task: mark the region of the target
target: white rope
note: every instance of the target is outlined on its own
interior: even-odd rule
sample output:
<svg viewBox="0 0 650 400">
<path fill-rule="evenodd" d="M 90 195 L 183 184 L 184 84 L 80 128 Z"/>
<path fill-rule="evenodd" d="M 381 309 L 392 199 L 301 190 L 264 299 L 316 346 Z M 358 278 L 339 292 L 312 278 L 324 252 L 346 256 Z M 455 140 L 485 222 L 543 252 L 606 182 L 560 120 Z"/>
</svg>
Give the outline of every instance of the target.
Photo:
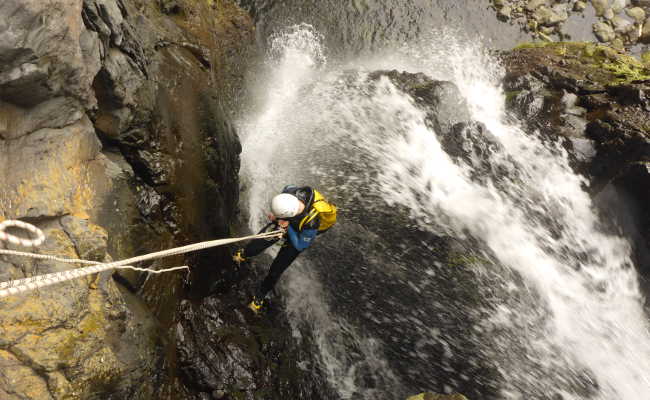
<svg viewBox="0 0 650 400">
<path fill-rule="evenodd" d="M 7 220 L 0 223 L 0 241 L 7 241 L 15 245 L 19 245 L 25 247 L 36 247 L 41 245 L 45 239 L 43 232 L 38 228 L 28 223 L 16 220 Z M 10 227 L 16 227 L 27 231 L 35 236 L 35 239 L 25 239 L 6 233 L 5 230 Z"/>
<path fill-rule="evenodd" d="M 184 269 L 190 269 L 186 266 L 177 267 L 161 270 L 154 270 L 134 267 L 129 264 L 181 254 L 252 239 L 267 239 L 281 237 L 284 233 L 283 229 L 270 232 L 238 238 L 221 239 L 203 242 L 143 255 L 109 263 L 100 263 L 86 260 L 63 258 L 54 256 L 0 249 L 0 254 L 35 258 L 67 263 L 88 264 L 94 264 L 93 266 L 41 275 L 0 283 L 0 298 L 28 291 L 92 274 L 112 269 L 121 269 L 125 268 L 153 273 L 169 272 Z M 14 226 L 33 231 L 29 228 L 23 227 L 28 225 L 35 229 L 38 229 L 21 221 L 5 221 L 4 223 L 11 222 L 6 226 Z M 15 243 L 10 239 L 0 236 L 0 241 L 6 240 Z M 30 242 L 29 246 L 34 245 Z"/>
</svg>

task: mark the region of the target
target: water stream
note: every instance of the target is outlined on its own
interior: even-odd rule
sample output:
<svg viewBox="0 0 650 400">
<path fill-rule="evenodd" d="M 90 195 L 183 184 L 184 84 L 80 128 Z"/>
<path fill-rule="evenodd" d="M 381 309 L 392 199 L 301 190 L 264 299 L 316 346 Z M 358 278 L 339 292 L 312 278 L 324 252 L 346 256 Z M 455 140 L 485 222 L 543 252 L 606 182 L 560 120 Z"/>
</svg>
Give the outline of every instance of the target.
<svg viewBox="0 0 650 400">
<path fill-rule="evenodd" d="M 628 242 L 605 228 L 583 188 L 584 180 L 570 169 L 564 150 L 556 144 L 540 141 L 533 132 L 525 132 L 505 112 L 499 81 L 503 72 L 481 43 L 464 41 L 455 31 L 437 30 L 402 45 L 386 47 L 360 57 L 328 60 L 325 37 L 304 23 L 277 33 L 269 40 L 268 56 L 255 88 L 255 101 L 238 125 L 243 144 L 242 174 L 252 230 L 262 225 L 269 198 L 288 183 L 315 185 L 342 207 L 339 226 L 319 239 L 284 276 L 279 289 L 290 314 L 296 336 L 313 335 L 320 366 L 340 398 L 396 399 L 425 390 L 444 392 L 459 391 L 478 399 L 601 399 L 650 398 L 650 335 Z M 432 79 L 455 82 L 468 104 L 473 119 L 484 124 L 495 143 L 482 160 L 464 160 L 448 155 L 412 98 L 395 87 L 387 78 L 369 79 L 369 74 L 380 68 L 424 73 Z M 441 254 L 445 237 L 457 238 L 450 241 L 454 254 L 471 254 L 471 262 L 455 267 Z"/>
</svg>

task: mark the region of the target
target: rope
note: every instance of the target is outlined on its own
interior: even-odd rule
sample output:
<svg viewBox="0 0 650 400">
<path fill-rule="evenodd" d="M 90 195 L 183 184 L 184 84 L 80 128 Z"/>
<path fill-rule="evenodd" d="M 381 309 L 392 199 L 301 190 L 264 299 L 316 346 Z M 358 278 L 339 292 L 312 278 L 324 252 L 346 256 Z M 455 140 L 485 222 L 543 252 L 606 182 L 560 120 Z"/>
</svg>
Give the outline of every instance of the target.
<svg viewBox="0 0 650 400">
<path fill-rule="evenodd" d="M 38 228 L 28 223 L 16 220 L 7 220 L 0 223 L 0 241 L 7 241 L 15 245 L 26 247 L 36 247 L 41 245 L 45 239 L 43 232 Z M 25 239 L 6 233 L 5 230 L 10 227 L 16 227 L 27 231 L 37 237 L 34 239 Z"/>
<path fill-rule="evenodd" d="M 188 266 L 175 267 L 162 270 L 154 270 L 134 267 L 129 264 L 181 254 L 252 239 L 266 239 L 280 237 L 285 233 L 281 230 L 269 232 L 238 238 L 221 239 L 202 242 L 143 255 L 109 263 L 102 263 L 86 260 L 63 258 L 54 256 L 0 249 L 0 254 L 26 257 L 68 263 L 89 264 L 93 266 L 41 275 L 0 283 L 0 298 L 24 292 L 89 275 L 112 269 L 129 269 L 157 274 L 184 269 L 190 270 Z M 28 230 L 38 236 L 36 240 L 28 240 L 16 238 L 20 244 L 29 242 L 28 246 L 34 246 L 34 243 L 42 243 L 45 235 L 37 228 L 24 222 L 11 220 L 0 223 L 0 233 L 3 225 L 19 227 Z M 12 243 L 17 243 L 6 236 L 0 236 L 0 241 L 8 241 Z M 42 235 L 43 240 L 39 237 L 38 232 Z"/>
</svg>

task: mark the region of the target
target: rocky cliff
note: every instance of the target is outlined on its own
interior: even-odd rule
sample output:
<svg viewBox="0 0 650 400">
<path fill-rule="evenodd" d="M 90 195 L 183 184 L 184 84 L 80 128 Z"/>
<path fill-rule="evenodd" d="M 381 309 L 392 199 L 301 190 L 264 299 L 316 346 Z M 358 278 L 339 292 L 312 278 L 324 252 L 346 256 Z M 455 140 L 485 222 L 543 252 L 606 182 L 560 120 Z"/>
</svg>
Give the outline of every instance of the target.
<svg viewBox="0 0 650 400">
<path fill-rule="evenodd" d="M 613 219 L 618 221 L 633 242 L 637 263 L 644 275 L 650 274 L 648 252 L 650 245 L 650 211 L 647 206 L 650 202 L 650 65 L 609 47 L 587 43 L 549 43 L 522 46 L 502 56 L 506 72 L 504 86 L 507 96 L 507 107 L 531 129 L 538 130 L 541 135 L 561 141 L 572 159 L 574 167 L 589 180 L 589 189 Z M 611 204 L 613 191 L 617 200 Z"/>
<path fill-rule="evenodd" d="M 228 120 L 227 107 L 239 91 L 243 63 L 252 41 L 253 28 L 248 16 L 228 1 L 59 0 L 8 0 L 0 3 L 0 146 L 0 220 L 16 218 L 32 222 L 45 231 L 48 240 L 37 252 L 99 261 L 122 258 L 206 238 L 227 236 L 236 205 L 239 142 Z M 35 293 L 0 299 L 0 399 L 118 398 L 185 398 L 191 392 L 177 377 L 174 354 L 175 338 L 174 316 L 185 277 L 180 274 L 153 277 L 125 273 L 117 286 L 109 272 L 47 288 Z M 9 257 L 0 258 L 0 281 L 70 269 L 71 265 Z M 198 259 L 191 278 L 199 283 L 208 280 L 229 255 L 226 250 L 211 251 L 209 264 Z M 187 261 L 176 257 L 153 265 L 179 265 Z M 201 285 L 191 285 L 192 291 L 202 291 Z"/>
</svg>

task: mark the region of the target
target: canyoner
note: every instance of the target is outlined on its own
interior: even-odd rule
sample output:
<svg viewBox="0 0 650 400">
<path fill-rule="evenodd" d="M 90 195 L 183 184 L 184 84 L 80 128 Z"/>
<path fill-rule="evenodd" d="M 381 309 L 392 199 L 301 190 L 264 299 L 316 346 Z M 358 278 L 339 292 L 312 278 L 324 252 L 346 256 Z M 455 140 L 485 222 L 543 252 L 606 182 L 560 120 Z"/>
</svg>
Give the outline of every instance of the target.
<svg viewBox="0 0 650 400">
<path fill-rule="evenodd" d="M 271 222 L 262 229 L 261 233 L 271 226 L 281 229 L 284 233 L 283 238 L 263 239 L 257 239 L 248 244 L 245 248 L 237 250 L 233 256 L 233 260 L 238 263 L 244 262 L 247 258 L 256 256 L 268 248 L 277 243 L 281 245 L 280 250 L 269 268 L 269 272 L 256 291 L 249 305 L 250 309 L 257 313 L 261 310 L 269 293 L 273 290 L 282 273 L 289 267 L 302 251 L 310 247 L 316 237 L 330 229 L 337 221 L 337 206 L 331 203 L 318 191 L 308 186 L 300 187 L 293 185 L 286 185 L 280 194 L 274 196 L 270 204 L 271 212 L 267 216 Z"/>
</svg>

